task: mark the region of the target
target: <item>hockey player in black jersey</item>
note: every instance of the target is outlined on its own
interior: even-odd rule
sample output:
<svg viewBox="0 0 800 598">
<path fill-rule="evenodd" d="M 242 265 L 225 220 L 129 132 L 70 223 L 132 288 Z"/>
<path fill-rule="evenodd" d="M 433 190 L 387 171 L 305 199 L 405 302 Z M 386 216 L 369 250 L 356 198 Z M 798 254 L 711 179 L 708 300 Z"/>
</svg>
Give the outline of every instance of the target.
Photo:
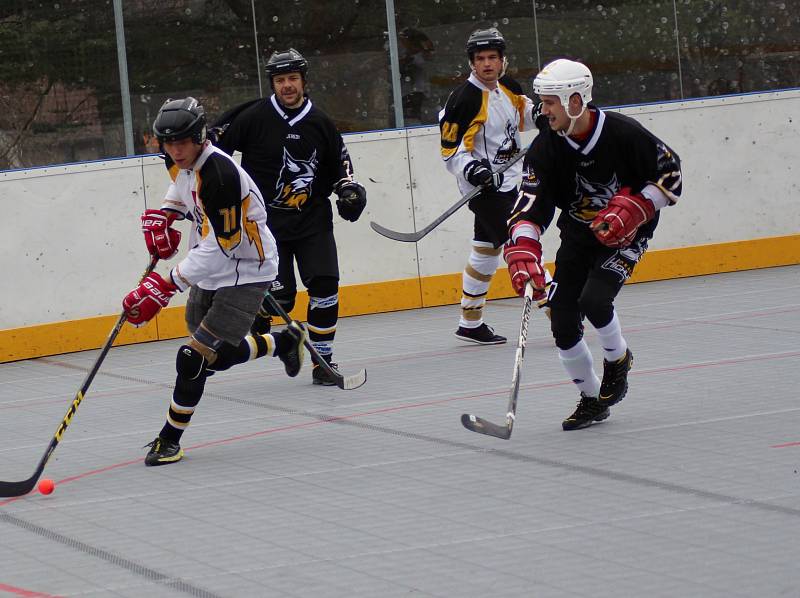
<svg viewBox="0 0 800 598">
<path fill-rule="evenodd" d="M 465 195 L 477 187 L 482 187 L 483 191 L 468 204 L 474 215 L 474 233 L 467 265 L 462 276 L 461 314 L 456 336 L 464 341 L 487 345 L 505 343 L 506 339 L 483 322 L 483 310 L 492 277 L 500 265 L 501 248 L 507 239 L 507 220 L 516 197 L 521 175 L 521 163 L 516 163 L 503 173 L 492 172 L 521 152 L 520 132 L 533 127 L 533 104 L 516 81 L 506 75 L 505 40 L 496 28 L 473 31 L 466 43 L 466 50 L 471 69 L 469 78 L 451 93 L 440 116 L 441 155 L 449 172 L 455 176 L 461 194 Z"/>
<path fill-rule="evenodd" d="M 677 202 L 682 190 L 679 156 L 635 120 L 615 112 L 606 112 L 590 103 L 593 81 L 590 70 L 584 64 L 560 58 L 547 65 L 534 79 L 533 88 L 539 96 L 550 127 L 540 131 L 524 160 L 521 191 L 509 222 L 510 239 L 503 251 L 515 290 L 521 295 L 528 280 L 538 290 L 545 286 L 540 238 L 553 219 L 557 208 L 561 242 L 555 258 L 555 271 L 548 298 L 551 311 L 551 327 L 561 362 L 581 394 L 576 411 L 561 424 L 564 430 L 581 429 L 610 416 L 609 408 L 623 399 L 628 389 L 627 377 L 634 358 L 625 340 L 613 301 L 645 252 L 656 227 L 661 209 Z M 596 329 L 604 354 L 602 382 L 595 373 L 591 354 L 582 334 L 584 317 Z"/>
<path fill-rule="evenodd" d="M 251 102 L 229 123 L 222 123 L 217 143 L 225 151 L 231 154 L 238 149 L 242 154 L 242 166 L 254 179 L 264 194 L 269 218 L 269 226 L 277 241 L 279 258 L 279 274 L 270 291 L 288 313 L 294 307 L 297 290 L 294 265 L 296 261 L 301 280 L 307 289 L 309 298 L 307 317 L 309 337 L 319 355 L 334 366 L 331 362 L 339 309 L 339 271 L 330 195 L 336 192 L 338 213 L 345 220 L 356 222 L 366 205 L 366 192 L 363 186 L 354 180 L 351 160 L 342 138 L 332 121 L 314 105 L 305 92 L 308 63 L 295 49 L 273 53 L 265 67 L 274 93 L 268 98 Z M 254 324 L 254 330 L 262 333 L 269 329 L 272 313 L 266 300 Z M 311 374 L 314 384 L 333 385 L 334 379 L 316 364 Z"/>
</svg>

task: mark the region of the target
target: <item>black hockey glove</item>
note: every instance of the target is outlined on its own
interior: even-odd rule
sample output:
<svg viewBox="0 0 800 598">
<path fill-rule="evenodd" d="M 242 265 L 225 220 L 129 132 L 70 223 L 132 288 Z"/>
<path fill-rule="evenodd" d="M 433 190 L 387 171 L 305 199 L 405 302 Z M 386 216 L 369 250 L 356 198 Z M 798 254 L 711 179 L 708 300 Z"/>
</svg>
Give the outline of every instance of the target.
<svg viewBox="0 0 800 598">
<path fill-rule="evenodd" d="M 464 169 L 464 176 L 469 183 L 477 187 L 481 186 L 489 190 L 494 191 L 499 190 L 503 183 L 504 178 L 503 173 L 493 173 L 489 161 L 485 159 L 481 160 L 474 160 L 468 163 Z"/>
<path fill-rule="evenodd" d="M 212 126 L 207 129 L 207 137 L 213 144 L 217 145 L 221 140 L 229 124 L 226 124 L 222 126 Z"/>
<path fill-rule="evenodd" d="M 351 222 L 357 221 L 366 206 L 367 201 L 365 188 L 360 184 L 354 181 L 348 181 L 340 185 L 335 191 L 339 198 L 336 202 L 338 213 L 342 218 Z"/>
</svg>

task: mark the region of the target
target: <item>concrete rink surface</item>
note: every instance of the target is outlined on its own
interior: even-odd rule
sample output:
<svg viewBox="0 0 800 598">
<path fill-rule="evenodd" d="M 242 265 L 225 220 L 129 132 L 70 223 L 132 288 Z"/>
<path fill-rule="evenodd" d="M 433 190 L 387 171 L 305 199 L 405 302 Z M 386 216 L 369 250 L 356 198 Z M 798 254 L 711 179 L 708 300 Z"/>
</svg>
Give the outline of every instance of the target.
<svg viewBox="0 0 800 598">
<path fill-rule="evenodd" d="M 143 597 L 586 597 L 800 597 L 800 346 L 800 267 L 784 267 L 625 286 L 616 303 L 623 329 L 635 357 L 628 395 L 604 422 L 579 431 L 563 432 L 560 423 L 574 408 L 579 395 L 561 368 L 544 314 L 533 313 L 514 433 L 508 442 L 467 431 L 459 422 L 462 412 L 504 422 L 522 302 L 516 298 L 488 302 L 484 317 L 510 343 L 482 348 L 455 339 L 459 307 L 451 306 L 347 318 L 339 321 L 334 357 L 345 373 L 368 369 L 367 385 L 352 391 L 311 385 L 310 362 L 296 379 L 287 378 L 278 359 L 261 359 L 212 376 L 182 443 L 187 455 L 179 464 L 145 468 L 143 448 L 162 427 L 171 394 L 178 339 L 112 349 L 45 471 L 56 483 L 55 492 L 0 500 L 0 596 Z M 0 365 L 0 479 L 13 482 L 30 476 L 98 352 L 88 351 Z M 588 325 L 586 335 L 599 370 L 603 358 L 594 332 Z"/>
</svg>

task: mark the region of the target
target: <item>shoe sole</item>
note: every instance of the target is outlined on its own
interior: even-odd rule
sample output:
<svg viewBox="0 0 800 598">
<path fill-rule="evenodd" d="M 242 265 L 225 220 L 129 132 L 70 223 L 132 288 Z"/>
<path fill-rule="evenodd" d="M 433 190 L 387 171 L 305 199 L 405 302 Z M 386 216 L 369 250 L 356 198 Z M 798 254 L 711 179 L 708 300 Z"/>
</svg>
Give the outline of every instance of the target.
<svg viewBox="0 0 800 598">
<path fill-rule="evenodd" d="M 184 453 L 182 448 L 179 453 L 175 456 L 166 458 L 162 458 L 155 460 L 148 460 L 146 456 L 145 460 L 145 465 L 150 466 L 159 466 L 174 463 L 179 461 L 184 457 Z"/>
<path fill-rule="evenodd" d="M 628 388 L 627 383 L 623 391 L 620 395 L 616 400 L 608 399 L 603 398 L 601 395 L 598 399 L 598 403 L 603 406 L 608 407 L 614 406 L 623 400 L 627 394 Z"/>
<path fill-rule="evenodd" d="M 294 372 L 290 371 L 285 367 L 287 375 L 290 377 L 296 377 L 302 369 L 305 359 L 305 348 L 306 332 L 303 326 L 298 324 L 298 327 L 292 326 L 291 329 L 297 332 L 299 326 L 300 338 L 296 349 L 298 365 L 297 371 Z M 284 364 L 286 366 L 285 361 Z"/>
<path fill-rule="evenodd" d="M 592 424 L 601 422 L 607 419 L 610 415 L 610 411 L 607 407 L 605 411 L 599 414 L 592 419 L 573 426 L 571 426 L 565 422 L 562 422 L 562 429 L 565 431 L 572 431 L 586 428 L 592 425 Z"/>
<path fill-rule="evenodd" d="M 493 345 L 504 344 L 508 341 L 506 339 L 494 341 L 483 341 L 477 340 L 473 338 L 462 336 L 458 334 L 455 334 L 456 338 L 457 338 L 463 341 L 481 345 Z"/>
<path fill-rule="evenodd" d="M 312 379 L 312 381 L 313 385 L 330 386 L 335 386 L 336 384 L 335 382 L 331 381 L 324 381 L 316 379 Z"/>
</svg>

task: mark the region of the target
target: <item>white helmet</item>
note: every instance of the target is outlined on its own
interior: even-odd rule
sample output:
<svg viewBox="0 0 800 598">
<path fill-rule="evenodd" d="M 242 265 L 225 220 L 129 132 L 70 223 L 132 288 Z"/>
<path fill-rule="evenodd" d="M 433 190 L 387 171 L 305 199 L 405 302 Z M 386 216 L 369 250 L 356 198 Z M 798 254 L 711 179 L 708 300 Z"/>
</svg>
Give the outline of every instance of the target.
<svg viewBox="0 0 800 598">
<path fill-rule="evenodd" d="M 581 97 L 585 106 L 592 100 L 591 92 L 593 84 L 593 77 L 588 67 L 581 63 L 566 59 L 558 59 L 546 65 L 533 81 L 533 92 L 539 95 L 555 95 L 559 97 L 563 106 L 568 109 L 569 98 L 577 92 Z"/>
<path fill-rule="evenodd" d="M 566 59 L 557 59 L 546 65 L 533 80 L 533 91 L 538 95 L 552 95 L 557 96 L 564 107 L 571 122 L 567 131 L 559 131 L 560 135 L 567 136 L 571 134 L 578 118 L 582 116 L 592 98 L 593 77 L 588 67 L 581 63 Z M 576 115 L 572 115 L 569 109 L 569 100 L 576 92 L 582 99 L 581 111 Z"/>
</svg>

